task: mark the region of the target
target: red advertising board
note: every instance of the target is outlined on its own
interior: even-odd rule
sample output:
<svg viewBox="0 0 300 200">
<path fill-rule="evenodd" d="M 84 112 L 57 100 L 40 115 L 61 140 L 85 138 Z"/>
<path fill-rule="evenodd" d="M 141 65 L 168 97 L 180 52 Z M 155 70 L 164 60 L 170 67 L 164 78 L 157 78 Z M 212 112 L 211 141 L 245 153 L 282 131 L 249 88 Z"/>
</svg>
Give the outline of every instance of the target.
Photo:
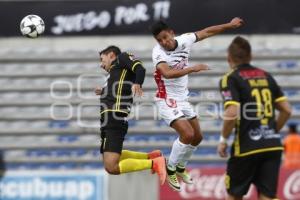
<svg viewBox="0 0 300 200">
<path fill-rule="evenodd" d="M 182 187 L 180 192 L 173 191 L 167 184 L 163 185 L 160 189 L 160 200 L 212 200 L 225 199 L 226 193 L 224 182 L 224 178 L 225 168 L 220 167 L 218 168 L 194 168 L 190 169 L 190 172 L 193 177 L 195 183 L 193 185 L 189 185 L 182 183 L 181 184 Z M 282 200 L 300 200 L 300 170 L 291 170 L 281 169 L 278 187 L 278 197 Z M 255 200 L 257 199 L 257 195 L 255 187 L 251 185 L 249 192 L 244 198 L 246 200 L 248 199 Z"/>
<path fill-rule="evenodd" d="M 300 200 L 300 169 L 296 170 L 289 170 L 282 168 L 280 172 L 280 175 L 278 187 L 278 197 L 282 200 Z"/>
</svg>

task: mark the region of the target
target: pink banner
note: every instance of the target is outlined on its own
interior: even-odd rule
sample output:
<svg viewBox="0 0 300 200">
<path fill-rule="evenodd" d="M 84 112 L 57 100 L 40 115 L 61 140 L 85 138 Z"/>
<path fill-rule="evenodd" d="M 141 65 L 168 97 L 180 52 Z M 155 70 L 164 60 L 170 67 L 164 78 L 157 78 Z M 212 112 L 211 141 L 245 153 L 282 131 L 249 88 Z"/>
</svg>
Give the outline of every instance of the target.
<svg viewBox="0 0 300 200">
<path fill-rule="evenodd" d="M 194 168 L 190 169 L 190 172 L 193 177 L 195 184 L 189 185 L 181 183 L 181 191 L 179 192 L 174 191 L 169 187 L 167 183 L 160 188 L 160 200 L 212 200 L 225 199 L 226 193 L 224 182 L 224 178 L 225 168 L 220 167 L 218 168 Z M 300 200 L 300 170 L 291 170 L 281 169 L 278 188 L 278 197 L 283 200 L 287 199 L 290 200 Z M 255 200 L 257 199 L 257 195 L 255 187 L 252 185 L 248 193 L 244 198 L 246 200 L 248 199 Z"/>
</svg>

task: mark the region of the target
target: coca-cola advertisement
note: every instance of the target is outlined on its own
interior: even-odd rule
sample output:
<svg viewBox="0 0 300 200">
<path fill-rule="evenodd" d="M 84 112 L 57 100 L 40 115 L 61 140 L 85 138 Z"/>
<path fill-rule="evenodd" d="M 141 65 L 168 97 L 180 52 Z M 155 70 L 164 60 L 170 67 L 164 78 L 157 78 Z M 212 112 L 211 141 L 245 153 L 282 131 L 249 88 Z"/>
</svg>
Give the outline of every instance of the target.
<svg viewBox="0 0 300 200">
<path fill-rule="evenodd" d="M 190 172 L 194 180 L 194 184 L 190 185 L 181 182 L 181 191 L 179 192 L 173 191 L 167 184 L 163 185 L 160 189 L 160 200 L 222 200 L 226 198 L 226 191 L 224 181 L 225 167 L 215 167 L 213 168 L 191 168 Z M 282 200 L 300 200 L 300 170 L 289 170 L 282 168 L 280 172 L 279 182 L 278 187 L 278 197 Z M 251 185 L 250 189 L 243 199 L 248 200 L 257 200 L 257 193 L 255 187 Z"/>
<path fill-rule="evenodd" d="M 296 170 L 289 170 L 282 168 L 280 172 L 280 175 L 278 189 L 278 197 L 282 200 L 300 200 L 300 169 Z"/>
</svg>

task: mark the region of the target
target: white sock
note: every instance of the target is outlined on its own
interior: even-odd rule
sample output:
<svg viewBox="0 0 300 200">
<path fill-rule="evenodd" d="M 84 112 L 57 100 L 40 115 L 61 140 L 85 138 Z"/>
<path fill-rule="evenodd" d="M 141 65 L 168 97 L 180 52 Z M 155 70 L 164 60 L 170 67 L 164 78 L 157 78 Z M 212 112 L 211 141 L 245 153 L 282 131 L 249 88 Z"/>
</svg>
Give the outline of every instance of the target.
<svg viewBox="0 0 300 200">
<path fill-rule="evenodd" d="M 177 164 L 180 165 L 182 167 L 186 167 L 187 164 L 193 153 L 197 150 L 197 146 L 189 145 L 188 145 L 185 155 L 184 154 L 183 159 Z"/>
<path fill-rule="evenodd" d="M 168 167 L 173 170 L 177 169 L 176 168 L 176 165 L 183 159 L 186 153 L 189 148 L 189 145 L 183 143 L 179 141 L 179 138 L 177 138 L 174 142 L 172 148 L 168 161 Z"/>
</svg>

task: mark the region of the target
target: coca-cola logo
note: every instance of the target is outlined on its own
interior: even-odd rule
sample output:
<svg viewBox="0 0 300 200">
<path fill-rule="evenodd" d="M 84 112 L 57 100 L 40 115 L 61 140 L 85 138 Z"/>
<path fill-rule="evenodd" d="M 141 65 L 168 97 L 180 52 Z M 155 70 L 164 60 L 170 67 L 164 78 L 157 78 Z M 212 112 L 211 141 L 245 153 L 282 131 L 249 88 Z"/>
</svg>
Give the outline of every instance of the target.
<svg viewBox="0 0 300 200">
<path fill-rule="evenodd" d="M 206 199 L 225 199 L 225 198 L 227 194 L 224 181 L 225 175 L 214 172 L 206 173 L 202 173 L 202 171 L 198 169 L 192 169 L 189 174 L 193 177 L 194 183 L 195 184 L 186 184 L 182 183 L 181 186 L 181 190 L 180 195 L 182 199 L 193 199 L 197 198 Z M 248 194 L 244 196 L 244 199 L 251 199 L 255 191 L 255 189 L 253 185 L 249 188 Z"/>
<path fill-rule="evenodd" d="M 300 198 L 300 170 L 298 170 L 294 172 L 289 176 L 284 185 L 284 190 L 283 190 L 285 198 L 291 200 L 299 200 Z"/>
</svg>

